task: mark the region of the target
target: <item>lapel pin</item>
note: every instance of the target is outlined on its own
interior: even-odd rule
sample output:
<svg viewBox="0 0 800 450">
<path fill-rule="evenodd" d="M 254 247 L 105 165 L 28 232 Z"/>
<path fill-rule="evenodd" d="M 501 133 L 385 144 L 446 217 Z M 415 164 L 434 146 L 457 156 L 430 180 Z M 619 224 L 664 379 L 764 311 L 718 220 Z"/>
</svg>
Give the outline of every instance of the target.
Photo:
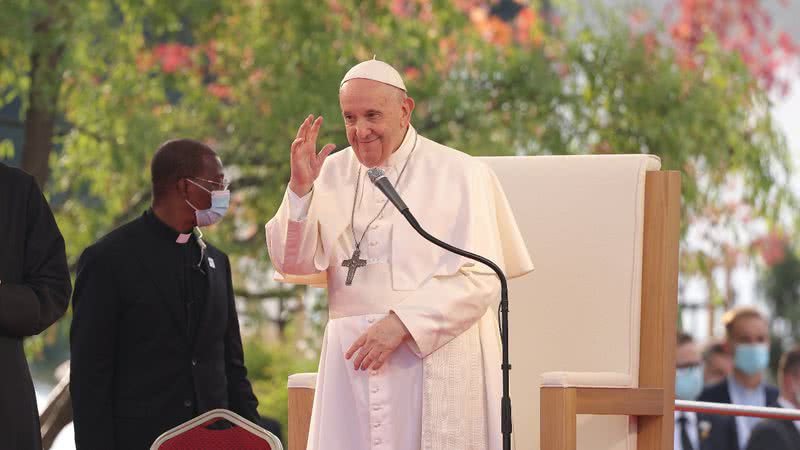
<svg viewBox="0 0 800 450">
<path fill-rule="evenodd" d="M 711 422 L 710 422 L 706 420 L 701 420 L 698 425 L 700 430 L 700 438 L 701 440 L 705 440 L 707 438 L 710 433 L 712 426 Z"/>
<path fill-rule="evenodd" d="M 211 268 L 215 268 L 215 263 L 212 257 L 208 257 L 208 261 L 210 269 Z"/>
</svg>

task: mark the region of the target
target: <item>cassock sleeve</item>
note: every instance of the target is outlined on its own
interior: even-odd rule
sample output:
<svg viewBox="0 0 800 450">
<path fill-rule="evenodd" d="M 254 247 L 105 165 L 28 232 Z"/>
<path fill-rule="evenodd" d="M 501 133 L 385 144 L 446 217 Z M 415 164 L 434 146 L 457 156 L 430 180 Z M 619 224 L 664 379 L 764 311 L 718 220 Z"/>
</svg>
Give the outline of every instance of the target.
<svg viewBox="0 0 800 450">
<path fill-rule="evenodd" d="M 115 351 L 117 339 L 117 324 L 119 320 L 119 308 L 113 273 L 110 267 L 110 261 L 105 261 L 95 254 L 96 247 L 90 247 L 80 256 L 73 300 L 73 315 L 70 333 L 71 362 L 70 389 L 72 400 L 76 443 L 78 448 L 95 449 L 115 449 L 112 397 Z"/>
<path fill-rule="evenodd" d="M 463 268 L 455 274 L 446 276 L 433 277 L 399 304 L 391 309 L 398 316 L 409 331 L 413 339 L 408 345 L 422 359 L 437 350 L 468 329 L 484 315 L 488 308 L 498 304 L 500 288 L 498 278 L 494 275 L 484 274 Z"/>
<path fill-rule="evenodd" d="M 292 220 L 292 210 L 287 187 L 287 191 L 277 213 L 265 226 L 267 246 L 272 263 L 277 272 L 285 276 L 318 274 L 320 270 L 315 265 L 315 257 L 319 243 L 318 221 L 315 212 L 313 200 L 313 194 L 311 194 L 310 204 L 302 208 L 307 210 L 307 215 L 301 220 Z M 306 197 L 302 197 L 304 201 L 309 201 Z"/>
<path fill-rule="evenodd" d="M 47 202 L 32 176 L 29 183 L 26 217 L 26 227 L 24 259 L 19 263 L 23 264 L 23 279 L 21 283 L 0 283 L 0 333 L 7 336 L 20 337 L 38 334 L 58 320 L 64 313 L 68 305 L 71 288 L 70 277 L 66 258 L 64 241 Z"/>
<path fill-rule="evenodd" d="M 232 411 L 257 424 L 259 418 L 257 410 L 258 402 L 252 390 L 251 384 L 247 378 L 247 371 L 245 365 L 239 324 L 232 284 L 232 279 L 229 260 L 226 255 L 228 306 L 228 324 L 225 339 L 225 362 L 228 390 L 229 407 Z"/>
<path fill-rule="evenodd" d="M 308 213 L 312 194 L 311 191 L 302 197 L 300 197 L 290 189 L 287 189 L 288 200 L 290 207 L 290 220 L 295 221 L 301 221 L 305 219 Z"/>
</svg>

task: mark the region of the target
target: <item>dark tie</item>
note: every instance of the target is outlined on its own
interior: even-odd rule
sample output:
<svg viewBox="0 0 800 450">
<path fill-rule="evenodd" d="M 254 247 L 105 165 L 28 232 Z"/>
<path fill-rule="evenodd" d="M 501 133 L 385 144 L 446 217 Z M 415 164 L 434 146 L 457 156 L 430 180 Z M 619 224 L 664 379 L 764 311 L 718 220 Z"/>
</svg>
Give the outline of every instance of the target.
<svg viewBox="0 0 800 450">
<path fill-rule="evenodd" d="M 688 420 L 685 414 L 681 414 L 678 419 L 679 424 L 680 428 L 680 437 L 683 450 L 695 450 L 689 438 L 687 427 Z"/>
</svg>

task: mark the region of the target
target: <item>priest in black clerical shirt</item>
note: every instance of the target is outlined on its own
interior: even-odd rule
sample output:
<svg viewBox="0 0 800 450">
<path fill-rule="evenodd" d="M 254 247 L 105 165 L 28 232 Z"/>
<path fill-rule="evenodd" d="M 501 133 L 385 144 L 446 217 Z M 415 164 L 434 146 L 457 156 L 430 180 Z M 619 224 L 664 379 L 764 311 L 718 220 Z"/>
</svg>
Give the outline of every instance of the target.
<svg viewBox="0 0 800 450">
<path fill-rule="evenodd" d="M 71 288 L 64 241 L 45 198 L 32 176 L 20 170 L 0 164 L 0 449 L 37 450 L 41 448 L 40 428 L 35 393 L 24 351 L 23 338 L 40 333 L 61 317 L 67 308 Z"/>
<path fill-rule="evenodd" d="M 71 386 L 77 448 L 86 450 L 147 449 L 161 433 L 215 407 L 229 409 L 254 422 L 258 420 L 257 401 L 247 380 L 228 257 L 202 239 L 199 228 L 219 221 L 227 209 L 229 196 L 221 162 L 213 150 L 202 143 L 190 140 L 171 140 L 162 145 L 153 157 L 151 168 L 153 206 L 140 217 L 118 228 L 85 250 L 80 259 L 73 300 Z"/>
</svg>

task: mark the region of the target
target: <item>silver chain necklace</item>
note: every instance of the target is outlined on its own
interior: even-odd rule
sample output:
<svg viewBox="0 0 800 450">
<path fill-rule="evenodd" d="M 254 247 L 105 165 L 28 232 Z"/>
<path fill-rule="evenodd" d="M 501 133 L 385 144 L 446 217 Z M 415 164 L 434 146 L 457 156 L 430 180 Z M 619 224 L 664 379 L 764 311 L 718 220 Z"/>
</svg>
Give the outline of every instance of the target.
<svg viewBox="0 0 800 450">
<path fill-rule="evenodd" d="M 350 259 L 344 260 L 341 267 L 347 267 L 348 271 L 345 284 L 349 286 L 352 282 L 357 269 L 366 266 L 366 259 L 360 259 L 360 245 L 373 222 L 379 218 L 390 201 L 387 199 L 376 216 L 371 220 L 366 225 L 360 239 L 356 238 L 354 223 L 354 218 L 359 189 L 361 178 L 361 166 L 360 163 L 358 171 L 351 215 L 351 230 L 355 246 L 354 252 Z M 414 144 L 398 176 L 395 187 L 399 186 L 400 181 L 403 174 L 417 145 L 418 134 L 415 134 Z"/>
</svg>

